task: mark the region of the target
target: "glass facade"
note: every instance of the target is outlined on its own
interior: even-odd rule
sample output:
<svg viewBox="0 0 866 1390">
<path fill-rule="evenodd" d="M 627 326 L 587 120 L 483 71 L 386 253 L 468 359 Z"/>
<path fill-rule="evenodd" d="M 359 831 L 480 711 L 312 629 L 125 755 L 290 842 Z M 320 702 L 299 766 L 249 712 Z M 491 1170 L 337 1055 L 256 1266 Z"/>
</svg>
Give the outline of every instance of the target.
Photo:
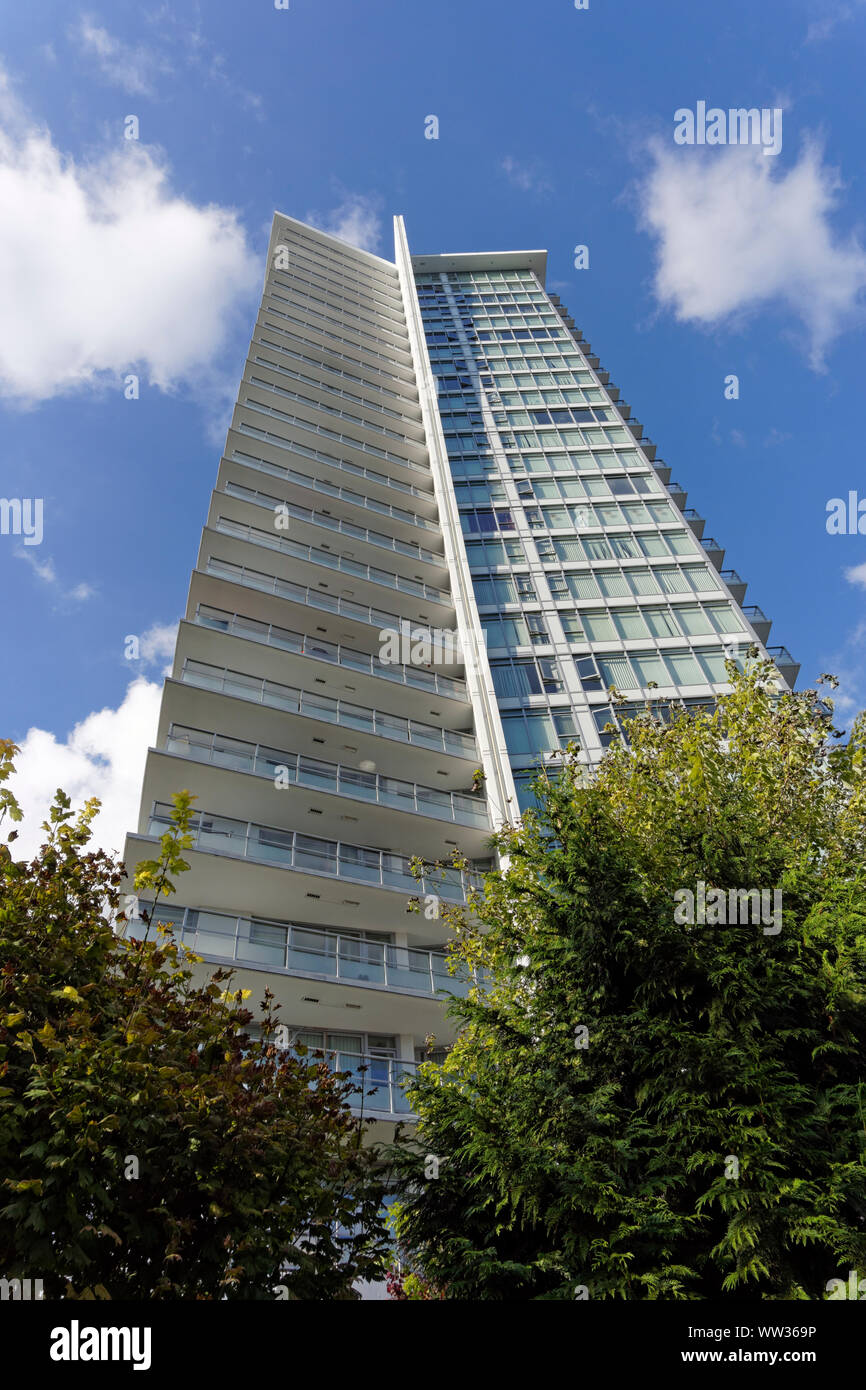
<svg viewBox="0 0 866 1390">
<path fill-rule="evenodd" d="M 726 682 L 725 659 L 741 664 L 755 636 L 701 541 L 703 522 L 677 504 L 686 498 L 664 486 L 665 467 L 656 465 L 606 377 L 532 268 L 474 268 L 416 272 L 415 281 L 463 540 L 520 806 L 532 804 L 530 769 L 570 741 L 578 743 L 588 762 L 597 760 L 627 709 L 610 703 L 611 687 L 626 698 L 656 696 L 707 704 Z"/>
</svg>

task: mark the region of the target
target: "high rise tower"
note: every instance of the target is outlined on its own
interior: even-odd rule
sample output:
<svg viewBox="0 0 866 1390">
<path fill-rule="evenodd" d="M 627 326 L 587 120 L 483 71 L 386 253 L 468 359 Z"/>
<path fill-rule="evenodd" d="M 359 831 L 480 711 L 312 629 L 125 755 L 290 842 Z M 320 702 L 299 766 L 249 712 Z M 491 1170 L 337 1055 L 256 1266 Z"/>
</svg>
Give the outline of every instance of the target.
<svg viewBox="0 0 866 1390">
<path fill-rule="evenodd" d="M 467 885 L 455 869 L 417 883 L 409 860 L 446 861 L 458 847 L 480 869 L 488 864 L 490 832 L 530 803 L 533 769 L 573 741 L 590 764 L 655 684 L 655 696 L 706 705 L 726 688 L 725 659 L 766 643 L 770 624 L 758 608 L 742 608 L 745 586 L 693 510 L 557 298 L 544 290 L 546 254 L 540 250 L 411 257 L 401 219 L 396 219 L 393 264 L 279 214 L 272 228 L 263 295 L 163 697 L 156 744 L 148 753 L 138 829 L 125 846 L 130 876 L 167 825 L 170 795 L 184 786 L 197 796 L 191 869 L 178 880 L 178 901 L 158 913 L 207 964 L 231 962 L 256 1004 L 268 984 L 295 1039 L 333 1054 L 341 1070 L 367 1066 L 367 1109 L 385 1121 L 407 1113 L 399 1079 L 421 1057 L 428 1034 L 444 1047 L 453 1037 L 441 993 L 467 988 L 446 972 L 440 902 L 461 900 Z M 772 650 L 781 678 L 792 685 L 798 669 L 784 649 Z M 612 703 L 611 686 L 629 703 Z"/>
</svg>

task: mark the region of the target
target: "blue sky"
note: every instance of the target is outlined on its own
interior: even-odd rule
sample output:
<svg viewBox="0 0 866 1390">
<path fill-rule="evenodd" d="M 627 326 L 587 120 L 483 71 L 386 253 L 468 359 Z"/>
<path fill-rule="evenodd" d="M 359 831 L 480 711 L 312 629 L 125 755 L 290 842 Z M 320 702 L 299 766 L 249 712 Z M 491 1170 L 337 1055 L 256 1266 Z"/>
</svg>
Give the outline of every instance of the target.
<svg viewBox="0 0 866 1390">
<path fill-rule="evenodd" d="M 784 643 L 802 663 L 801 686 L 826 669 L 842 676 L 840 711 L 847 717 L 866 702 L 866 536 L 827 534 L 827 501 L 866 488 L 861 448 L 866 114 L 862 98 L 866 2 L 734 1 L 723 6 L 592 1 L 581 11 L 569 0 L 445 0 L 424 7 L 395 0 L 294 0 L 282 11 L 269 0 L 103 4 L 89 9 L 56 2 L 6 7 L 0 26 L 0 406 L 3 497 L 45 499 L 42 544 L 0 534 L 4 666 L 0 732 L 23 745 L 18 790 L 27 809 L 41 809 L 54 787 L 105 799 L 99 839 L 118 849 L 135 816 L 144 747 L 153 736 L 159 684 L 186 592 L 260 288 L 268 228 L 275 208 L 391 256 L 391 214 L 404 213 L 413 251 L 547 247 L 549 278 L 677 478 L 749 586 L 747 597 L 775 620 L 770 644 Z M 776 157 L 744 147 L 680 147 L 673 140 L 675 110 L 707 106 L 783 109 L 783 144 Z M 124 659 L 126 635 L 142 637 L 142 661 Z M 126 374 L 140 377 L 139 399 L 124 399 Z M 574 269 L 575 245 L 589 247 L 589 269 Z M 727 375 L 739 377 L 739 400 L 724 399 Z M 425 139 L 427 116 L 439 117 L 439 139 Z M 127 117 L 138 118 L 138 140 L 124 139 Z"/>
</svg>

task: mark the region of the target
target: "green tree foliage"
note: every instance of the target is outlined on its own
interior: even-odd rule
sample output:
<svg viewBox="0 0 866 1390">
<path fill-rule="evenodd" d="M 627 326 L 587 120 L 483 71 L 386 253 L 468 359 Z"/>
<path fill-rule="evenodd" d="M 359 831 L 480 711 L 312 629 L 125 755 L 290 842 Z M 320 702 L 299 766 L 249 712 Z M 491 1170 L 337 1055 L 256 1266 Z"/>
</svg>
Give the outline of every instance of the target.
<svg viewBox="0 0 866 1390">
<path fill-rule="evenodd" d="M 828 1281 L 866 1267 L 866 803 L 864 715 L 843 745 L 832 725 L 832 704 L 812 692 L 779 693 L 770 663 L 754 661 L 712 713 L 648 710 L 629 724 L 629 748 L 616 742 L 591 780 L 570 753 L 560 777 L 538 783 L 539 809 L 498 839 L 508 867 L 488 878 L 474 918 L 452 911 L 457 959 L 489 970 L 488 986 L 451 1006 L 462 1032 L 443 1065 L 425 1064 L 409 1093 L 420 1119 L 419 1133 L 392 1156 L 400 1192 L 396 1225 L 403 1262 L 452 1299 L 823 1299 Z M 780 931 L 727 909 L 730 921 L 677 921 L 678 904 L 701 883 L 711 889 L 781 890 Z"/>
<path fill-rule="evenodd" d="M 277 1014 L 266 991 L 262 1041 L 246 1033 L 253 1016 L 221 970 L 206 985 L 193 984 L 191 961 L 164 927 L 140 927 L 140 939 L 118 934 L 122 866 L 87 847 L 96 800 L 74 817 L 67 796 L 57 792 L 44 843 L 33 862 L 15 862 L 7 845 L 0 845 L 0 1276 L 42 1279 L 46 1297 L 202 1299 L 347 1299 L 354 1279 L 378 1276 L 388 1241 L 380 1216 L 382 1189 L 359 1121 L 346 1106 L 359 1088 L 308 1054 L 299 1056 L 277 1047 Z M 184 871 L 191 798 L 183 792 L 175 798 L 175 825 L 163 836 L 159 858 L 141 865 L 135 888 L 153 903 L 173 889 L 172 876 Z M 6 741 L 0 744 L 0 816 L 20 820 L 20 810 L 6 787 L 16 748 Z"/>
</svg>

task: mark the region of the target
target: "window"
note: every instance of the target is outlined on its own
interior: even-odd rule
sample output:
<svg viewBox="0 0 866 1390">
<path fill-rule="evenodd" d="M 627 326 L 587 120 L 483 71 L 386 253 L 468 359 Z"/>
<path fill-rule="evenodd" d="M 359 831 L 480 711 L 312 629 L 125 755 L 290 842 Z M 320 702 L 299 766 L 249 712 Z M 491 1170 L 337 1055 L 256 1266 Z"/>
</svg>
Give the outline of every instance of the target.
<svg viewBox="0 0 866 1390">
<path fill-rule="evenodd" d="M 682 685 L 703 684 L 705 678 L 695 657 L 690 652 L 666 652 L 665 656 L 677 684 Z"/>
<path fill-rule="evenodd" d="M 638 538 L 643 553 L 646 557 L 651 558 L 667 555 L 669 553 L 664 541 L 660 535 L 649 535 L 641 533 Z"/>
<path fill-rule="evenodd" d="M 668 543 L 671 553 L 675 555 L 694 555 L 700 547 L 698 542 L 690 532 L 683 531 L 669 531 L 665 533 L 665 538 Z"/>
<path fill-rule="evenodd" d="M 586 572 L 582 573 L 571 573 L 564 576 L 571 595 L 578 599 L 587 599 L 598 598 L 600 594 L 598 582 L 592 574 Z"/>
<path fill-rule="evenodd" d="M 486 636 L 487 649 L 510 648 L 529 645 L 530 641 L 527 623 L 523 616 L 519 615 L 511 618 L 482 618 L 481 623 Z"/>
<path fill-rule="evenodd" d="M 587 558 L 591 560 L 595 560 L 608 559 L 612 558 L 612 553 L 611 548 L 607 540 L 599 538 L 598 539 L 586 538 L 584 542 Z"/>
<path fill-rule="evenodd" d="M 527 614 L 526 619 L 532 644 L 537 645 L 549 644 L 550 638 L 545 621 L 541 614 Z"/>
<path fill-rule="evenodd" d="M 617 597 L 630 596 L 630 590 L 625 576 L 617 570 L 599 572 L 596 577 L 603 596 L 610 597 Z"/>
<path fill-rule="evenodd" d="M 525 557 L 520 541 L 508 539 L 469 541 L 466 545 L 467 555 L 470 566 L 486 568 L 492 566 L 505 564 L 510 561 L 523 562 Z"/>
<path fill-rule="evenodd" d="M 648 636 L 648 629 L 640 610 L 621 609 L 616 611 L 612 614 L 618 633 L 623 639 L 644 638 Z"/>
<path fill-rule="evenodd" d="M 631 661 L 638 677 L 639 684 L 644 687 L 648 686 L 651 681 L 660 686 L 666 686 L 670 684 L 670 678 L 662 658 L 654 652 L 631 653 Z"/>
<path fill-rule="evenodd" d="M 613 739 L 618 736 L 618 726 L 614 712 L 607 705 L 593 711 L 593 715 L 602 746 L 607 748 Z"/>
<path fill-rule="evenodd" d="M 638 684 L 627 658 L 623 655 L 609 655 L 598 659 L 598 665 L 601 676 L 602 684 L 606 687 L 615 686 L 619 689 L 632 689 Z"/>
<path fill-rule="evenodd" d="M 477 603 L 481 605 L 497 605 L 517 602 L 517 589 L 514 581 L 509 577 L 488 577 L 478 576 L 473 578 L 473 586 Z"/>
<path fill-rule="evenodd" d="M 685 635 L 706 635 L 715 631 L 709 619 L 699 607 L 695 606 L 675 608 L 673 611 Z"/>
<path fill-rule="evenodd" d="M 742 632 L 744 628 L 743 622 L 728 603 L 705 605 L 705 611 L 709 616 L 716 630 L 722 633 Z"/>
<path fill-rule="evenodd" d="M 501 530 L 514 530 L 514 523 L 510 511 L 485 508 L 480 508 L 470 511 L 461 511 L 460 516 L 461 526 L 465 534 L 484 533 L 495 532 Z"/>
<path fill-rule="evenodd" d="M 678 569 L 671 569 L 660 568 L 653 571 L 664 593 L 675 593 L 688 592 L 689 586 L 687 579 Z"/>
<path fill-rule="evenodd" d="M 535 756 L 550 751 L 559 746 L 559 740 L 551 716 L 546 713 L 507 713 L 502 716 L 507 748 L 512 756 Z"/>
<path fill-rule="evenodd" d="M 586 657 L 575 660 L 575 666 L 583 688 L 587 690 L 596 690 L 600 688 L 600 676 L 594 658 Z"/>
<path fill-rule="evenodd" d="M 719 587 L 719 581 L 714 571 L 710 570 L 708 566 L 700 565 L 683 565 L 682 572 L 692 589 L 697 592 L 717 591 Z"/>
<path fill-rule="evenodd" d="M 553 555 L 563 561 L 568 562 L 581 561 L 584 557 L 584 552 L 582 544 L 578 538 L 572 539 L 559 539 L 553 542 Z M 541 543 L 539 542 L 539 554 Z"/>
<path fill-rule="evenodd" d="M 542 693 L 542 683 L 535 664 L 532 660 L 518 661 L 497 661 L 490 662 L 491 673 L 495 692 L 499 698 L 521 698 L 527 695 Z"/>
<path fill-rule="evenodd" d="M 562 747 L 566 747 L 569 742 L 578 741 L 579 732 L 575 716 L 570 712 L 554 712 L 553 716 L 554 724 Z"/>
<path fill-rule="evenodd" d="M 723 653 L 715 651 L 701 651 L 699 655 L 701 663 L 710 681 L 716 683 L 726 683 L 729 679 L 725 666 L 725 657 Z"/>
<path fill-rule="evenodd" d="M 560 693 L 564 687 L 558 665 L 553 658 L 538 658 L 537 664 L 542 680 L 543 688 L 546 693 Z"/>
<path fill-rule="evenodd" d="M 645 619 L 653 636 L 661 637 L 681 635 L 680 630 L 671 611 L 667 609 L 647 609 L 642 610 Z"/>
<path fill-rule="evenodd" d="M 584 640 L 584 633 L 581 621 L 577 614 L 560 613 L 559 615 L 567 642 L 573 643 L 579 642 Z"/>
<path fill-rule="evenodd" d="M 617 635 L 612 617 L 605 612 L 588 612 L 583 615 L 583 622 L 588 638 L 592 641 L 611 641 L 616 639 Z"/>
<path fill-rule="evenodd" d="M 621 535 L 610 536 L 610 545 L 614 556 L 621 558 L 640 558 L 641 552 L 637 540 L 633 537 Z"/>
</svg>

